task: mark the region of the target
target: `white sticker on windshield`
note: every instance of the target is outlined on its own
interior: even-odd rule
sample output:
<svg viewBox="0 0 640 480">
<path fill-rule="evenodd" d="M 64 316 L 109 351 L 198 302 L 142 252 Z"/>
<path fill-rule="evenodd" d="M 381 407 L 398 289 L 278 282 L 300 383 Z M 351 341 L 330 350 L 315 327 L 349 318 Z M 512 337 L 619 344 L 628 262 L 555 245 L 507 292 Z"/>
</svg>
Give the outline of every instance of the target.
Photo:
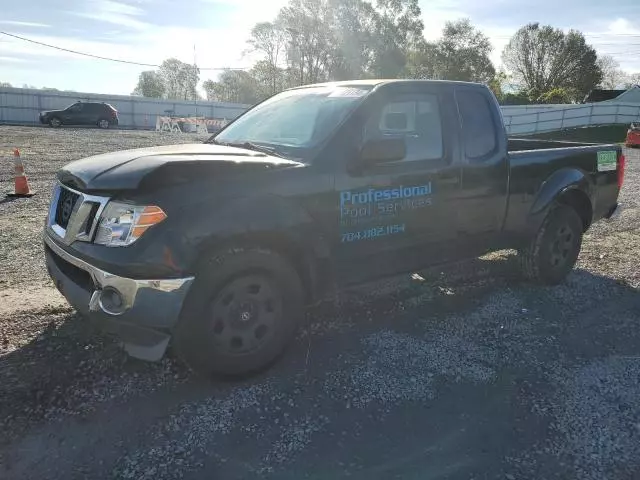
<svg viewBox="0 0 640 480">
<path fill-rule="evenodd" d="M 353 87 L 336 87 L 327 97 L 361 97 L 365 95 L 369 91 Z"/>
</svg>

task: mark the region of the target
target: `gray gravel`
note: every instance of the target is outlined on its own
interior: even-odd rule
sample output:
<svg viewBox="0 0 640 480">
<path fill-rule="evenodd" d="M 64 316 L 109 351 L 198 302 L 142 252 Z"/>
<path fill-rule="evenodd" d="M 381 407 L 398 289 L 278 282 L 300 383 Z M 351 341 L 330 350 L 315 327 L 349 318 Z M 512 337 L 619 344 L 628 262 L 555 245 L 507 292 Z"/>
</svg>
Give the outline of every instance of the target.
<svg viewBox="0 0 640 480">
<path fill-rule="evenodd" d="M 640 151 L 628 152 L 627 182 L 620 198 L 627 208 L 619 220 L 595 224 L 586 237 L 577 269 L 562 286 L 551 288 L 533 287 L 517 279 L 512 252 L 498 252 L 479 259 L 359 286 L 311 309 L 287 357 L 262 376 L 238 383 L 206 382 L 194 377 L 172 356 L 155 365 L 128 359 L 112 339 L 102 336 L 64 304 L 53 301 L 56 295 L 46 278 L 41 258 L 40 232 L 54 172 L 69 160 L 117 149 L 194 140 L 189 136 L 168 137 L 149 132 L 136 132 L 0 127 L 0 156 L 14 146 L 21 147 L 32 186 L 40 192 L 31 199 L 0 203 L 0 301 L 18 306 L 0 309 L 0 474 L 0 479 L 61 479 L 90 478 L 143 479 L 349 478 L 546 479 L 639 479 L 640 391 L 640 272 Z M 10 156 L 6 156 L 8 169 L 0 169 L 1 187 L 10 188 Z"/>
</svg>

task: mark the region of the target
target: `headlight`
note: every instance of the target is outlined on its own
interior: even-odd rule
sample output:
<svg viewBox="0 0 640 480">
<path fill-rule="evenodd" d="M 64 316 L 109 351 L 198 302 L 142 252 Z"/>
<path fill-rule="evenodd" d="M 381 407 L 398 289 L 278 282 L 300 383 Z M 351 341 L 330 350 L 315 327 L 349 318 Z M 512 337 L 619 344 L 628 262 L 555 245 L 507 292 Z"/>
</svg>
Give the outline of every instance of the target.
<svg viewBox="0 0 640 480">
<path fill-rule="evenodd" d="M 100 217 L 96 235 L 94 243 L 100 244 L 112 247 L 130 245 L 143 235 L 150 227 L 163 221 L 167 216 L 160 207 L 154 206 L 140 206 L 119 202 L 112 202 L 108 203 Z"/>
</svg>

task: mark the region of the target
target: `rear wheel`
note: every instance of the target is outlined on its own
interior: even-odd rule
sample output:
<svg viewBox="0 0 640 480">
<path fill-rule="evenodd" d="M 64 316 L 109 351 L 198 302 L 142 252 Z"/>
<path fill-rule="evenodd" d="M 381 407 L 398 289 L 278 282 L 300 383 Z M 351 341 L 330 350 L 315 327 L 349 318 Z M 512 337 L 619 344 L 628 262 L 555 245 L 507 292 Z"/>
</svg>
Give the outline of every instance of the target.
<svg viewBox="0 0 640 480">
<path fill-rule="evenodd" d="M 110 123 L 108 119 L 100 119 L 97 124 L 98 127 L 102 129 L 107 129 L 110 127 Z"/>
<path fill-rule="evenodd" d="M 519 253 L 523 273 L 529 279 L 544 284 L 557 284 L 563 281 L 573 268 L 580 252 L 583 232 L 583 224 L 577 212 L 569 206 L 559 205 L 550 211 L 536 235 L 526 248 L 522 249 Z"/>
<path fill-rule="evenodd" d="M 56 128 L 61 126 L 62 124 L 61 120 L 57 117 L 52 117 L 48 122 L 51 127 Z"/>
<path fill-rule="evenodd" d="M 252 249 L 248 250 L 233 250 L 210 258 L 198 274 L 186 301 L 179 323 L 174 332 L 174 345 L 180 357 L 192 368 L 201 374 L 233 376 L 243 375 L 261 370 L 268 366 L 282 353 L 295 332 L 295 328 L 302 314 L 302 292 L 298 275 L 285 259 L 276 253 L 267 250 Z"/>
</svg>

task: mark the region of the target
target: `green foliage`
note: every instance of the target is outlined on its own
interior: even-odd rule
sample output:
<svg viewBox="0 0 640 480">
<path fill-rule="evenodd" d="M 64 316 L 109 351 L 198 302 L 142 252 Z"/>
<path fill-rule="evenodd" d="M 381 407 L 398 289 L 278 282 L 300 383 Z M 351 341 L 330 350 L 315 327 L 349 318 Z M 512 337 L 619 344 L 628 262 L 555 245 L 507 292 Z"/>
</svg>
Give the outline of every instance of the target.
<svg viewBox="0 0 640 480">
<path fill-rule="evenodd" d="M 217 80 L 206 80 L 202 86 L 209 100 L 248 103 L 256 103 L 286 88 L 325 81 L 371 78 L 392 78 L 441 79 L 480 82 L 488 85 L 502 104 L 568 103 L 581 101 L 585 94 L 597 85 L 609 86 L 623 81 L 630 83 L 640 79 L 622 75 L 612 58 L 599 57 L 580 32 L 572 30 L 566 33 L 558 29 L 533 23 L 518 29 L 503 52 L 503 61 L 509 73 L 497 72 L 490 58 L 492 47 L 489 39 L 466 19 L 446 23 L 441 38 L 434 42 L 427 42 L 423 36 L 424 25 L 418 0 L 290 0 L 272 21 L 258 23 L 251 29 L 247 50 L 258 58 L 249 71 L 223 71 Z M 142 72 L 134 93 L 145 96 L 184 99 L 196 98 L 199 72 L 195 67 L 174 59 L 167 59 L 157 71 Z"/>
<path fill-rule="evenodd" d="M 151 98 L 163 98 L 165 91 L 165 86 L 162 77 L 155 71 L 144 71 L 140 73 L 137 85 L 132 94 Z"/>
<path fill-rule="evenodd" d="M 197 87 L 199 79 L 199 70 L 194 66 L 180 61 L 174 58 L 170 58 L 163 61 L 160 67 L 157 71 L 144 71 L 140 73 L 137 85 L 131 94 L 152 98 L 160 98 L 184 100 L 195 100 L 198 98 Z"/>
<path fill-rule="evenodd" d="M 557 88 L 563 88 L 571 92 L 571 100 L 579 101 L 602 81 L 602 71 L 597 62 L 597 55 L 595 49 L 587 44 L 582 33 L 572 30 L 565 34 L 562 30 L 547 26 L 541 26 L 537 23 L 531 23 L 519 29 L 505 48 L 502 55 L 503 62 L 519 84 L 536 98 Z"/>
<path fill-rule="evenodd" d="M 197 86 L 199 79 L 199 70 L 192 65 L 180 61 L 174 57 L 163 61 L 157 73 L 162 80 L 164 87 L 164 97 L 169 99 L 192 100 L 197 99 Z"/>
<path fill-rule="evenodd" d="M 537 103 L 544 104 L 564 104 L 571 103 L 572 99 L 576 98 L 575 93 L 570 90 L 566 88 L 556 88 L 544 93 L 537 98 Z"/>
<path fill-rule="evenodd" d="M 453 22 L 447 22 L 440 40 L 435 44 L 436 56 L 436 73 L 439 78 L 451 80 L 467 81 L 488 83 L 494 78 L 496 71 L 489 57 L 492 47 L 488 37 L 474 28 L 467 18 Z"/>
<path fill-rule="evenodd" d="M 495 75 L 487 84 L 494 94 L 499 102 L 502 102 L 505 96 L 504 90 L 504 86 L 507 82 L 509 78 L 507 74 L 503 71 L 498 71 Z"/>
<path fill-rule="evenodd" d="M 519 91 L 517 92 L 513 92 L 503 93 L 502 97 L 498 99 L 501 105 L 528 105 L 536 102 L 531 100 L 529 93 L 525 91 Z"/>
<path fill-rule="evenodd" d="M 564 129 L 552 132 L 539 133 L 528 136 L 528 138 L 536 138 L 546 140 L 553 140 L 598 143 L 619 143 L 624 142 L 627 133 L 628 125 L 605 125 L 603 126 L 594 126 Z"/>
<path fill-rule="evenodd" d="M 221 76 L 217 82 L 206 82 L 207 97 L 229 102 L 236 98 L 264 98 L 287 87 L 324 81 L 366 78 L 392 78 L 405 75 L 409 55 L 416 51 L 421 43 L 423 26 L 418 0 L 379 0 L 374 4 L 364 0 L 290 0 L 273 22 L 264 22 L 254 25 L 248 42 L 250 52 L 258 54 L 261 58 L 248 73 L 254 81 L 245 78 L 239 82 L 240 74 L 235 75 L 236 80 L 232 81 L 228 76 Z M 249 94 L 249 88 L 256 88 Z"/>
<path fill-rule="evenodd" d="M 206 80 L 203 84 L 208 100 L 212 100 L 239 103 L 252 104 L 256 103 L 262 99 L 259 95 L 259 90 L 256 80 L 250 72 L 235 70 L 226 70 L 221 73 L 217 82 Z"/>
</svg>

